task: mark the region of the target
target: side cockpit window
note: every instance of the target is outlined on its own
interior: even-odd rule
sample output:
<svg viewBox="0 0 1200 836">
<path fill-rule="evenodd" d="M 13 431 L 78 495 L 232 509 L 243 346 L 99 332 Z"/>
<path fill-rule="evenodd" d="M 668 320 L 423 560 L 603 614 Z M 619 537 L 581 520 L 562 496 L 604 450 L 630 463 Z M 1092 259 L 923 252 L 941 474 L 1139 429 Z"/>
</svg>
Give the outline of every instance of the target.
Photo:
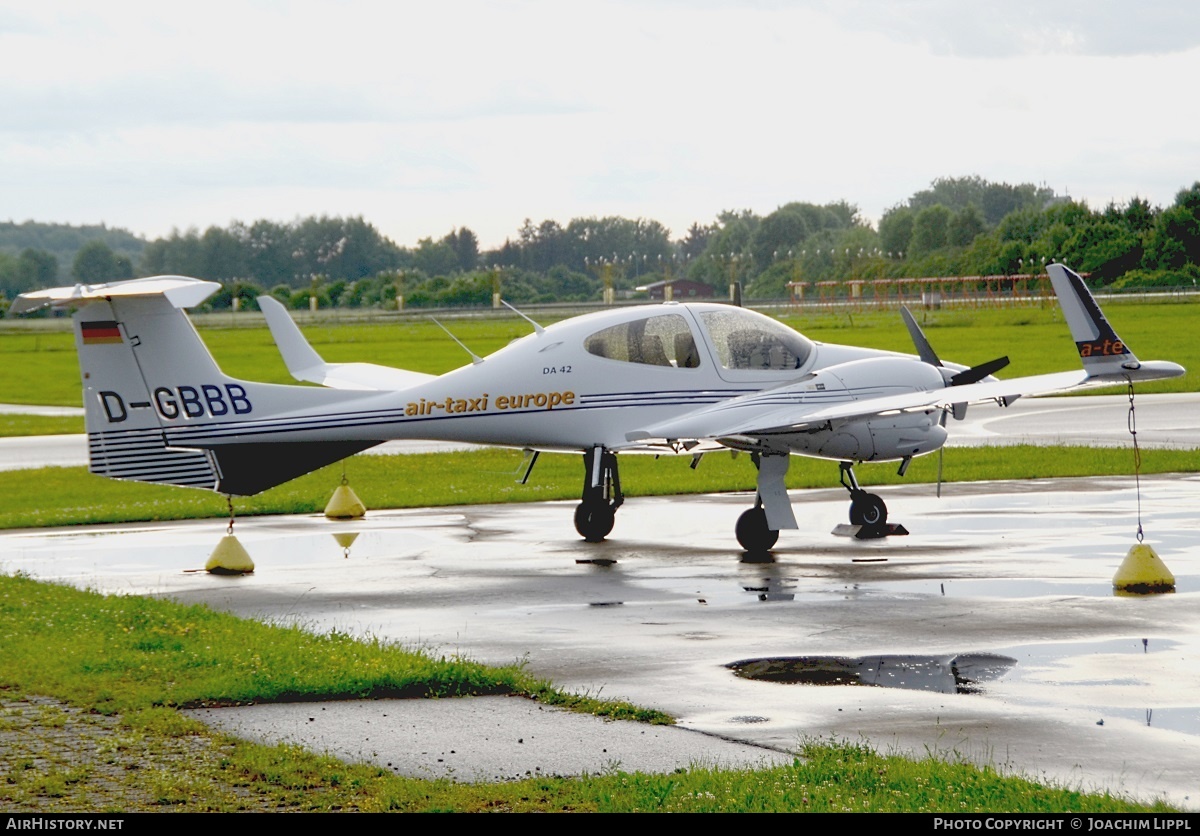
<svg viewBox="0 0 1200 836">
<path fill-rule="evenodd" d="M 719 361 L 724 368 L 740 370 L 789 370 L 802 368 L 813 350 L 813 344 L 797 332 L 765 316 L 740 309 L 727 310 L 702 313 L 702 321 L 710 336 Z"/>
<path fill-rule="evenodd" d="M 686 319 L 678 314 L 666 314 L 630 321 L 598 331 L 585 340 L 585 348 L 589 353 L 610 359 L 640 364 L 681 368 L 697 368 L 700 364 L 700 355 L 694 338 Z"/>
</svg>

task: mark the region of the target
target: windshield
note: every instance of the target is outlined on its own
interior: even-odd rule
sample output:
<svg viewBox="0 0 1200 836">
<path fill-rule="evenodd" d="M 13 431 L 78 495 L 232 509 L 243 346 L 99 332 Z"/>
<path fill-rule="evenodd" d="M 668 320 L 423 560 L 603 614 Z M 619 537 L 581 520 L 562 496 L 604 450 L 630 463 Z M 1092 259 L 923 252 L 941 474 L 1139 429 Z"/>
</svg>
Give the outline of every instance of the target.
<svg viewBox="0 0 1200 836">
<path fill-rule="evenodd" d="M 768 317 L 738 307 L 701 313 L 702 324 L 708 331 L 720 363 L 725 369 L 750 370 L 790 370 L 802 368 L 813 350 L 813 344 L 799 333 Z"/>
</svg>

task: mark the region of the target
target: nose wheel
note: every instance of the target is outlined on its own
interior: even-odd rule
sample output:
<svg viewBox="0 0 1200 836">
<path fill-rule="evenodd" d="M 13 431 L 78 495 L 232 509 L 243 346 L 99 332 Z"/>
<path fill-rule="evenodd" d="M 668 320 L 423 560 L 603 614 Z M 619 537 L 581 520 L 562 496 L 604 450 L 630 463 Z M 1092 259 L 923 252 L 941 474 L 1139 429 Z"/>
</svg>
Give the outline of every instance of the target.
<svg viewBox="0 0 1200 836">
<path fill-rule="evenodd" d="M 852 463 L 842 462 L 840 466 L 840 482 L 849 491 L 851 499 L 849 518 L 852 525 L 876 527 L 882 528 L 887 522 L 887 506 L 879 496 L 861 489 L 854 474 Z"/>
<path fill-rule="evenodd" d="M 851 524 L 863 526 L 884 526 L 887 521 L 887 506 L 879 496 L 861 490 L 852 494 L 849 516 Z"/>
</svg>

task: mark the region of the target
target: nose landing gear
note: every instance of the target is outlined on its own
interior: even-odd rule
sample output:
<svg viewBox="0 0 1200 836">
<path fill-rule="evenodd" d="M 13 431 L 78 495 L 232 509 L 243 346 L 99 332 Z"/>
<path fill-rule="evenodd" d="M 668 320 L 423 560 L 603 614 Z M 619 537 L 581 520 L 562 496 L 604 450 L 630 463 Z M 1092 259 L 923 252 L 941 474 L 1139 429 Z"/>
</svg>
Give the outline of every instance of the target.
<svg viewBox="0 0 1200 836">
<path fill-rule="evenodd" d="M 577 531 L 586 542 L 602 542 L 614 527 L 616 510 L 623 504 L 616 455 L 599 445 L 584 452 L 585 477 L 581 503 L 575 509 L 574 522 Z"/>
<path fill-rule="evenodd" d="M 851 499 L 849 518 L 852 525 L 877 527 L 881 528 L 887 524 L 887 506 L 878 495 L 867 492 L 860 487 L 853 471 L 853 463 L 841 461 L 839 481 L 849 491 Z"/>
</svg>

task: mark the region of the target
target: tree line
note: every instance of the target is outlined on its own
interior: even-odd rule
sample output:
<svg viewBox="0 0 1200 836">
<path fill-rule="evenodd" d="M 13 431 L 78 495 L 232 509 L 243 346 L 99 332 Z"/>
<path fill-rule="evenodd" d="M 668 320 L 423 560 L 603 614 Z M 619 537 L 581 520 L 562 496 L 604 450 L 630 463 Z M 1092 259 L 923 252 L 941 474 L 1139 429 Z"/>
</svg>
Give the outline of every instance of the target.
<svg viewBox="0 0 1200 836">
<path fill-rule="evenodd" d="M 659 221 L 616 217 L 526 221 L 515 235 L 493 250 L 481 250 L 476 234 L 465 226 L 405 248 L 394 243 L 363 218 L 313 217 L 282 223 L 266 220 L 178 232 L 147 243 L 121 230 L 30 223 L 0 225 L 0 293 L 5 297 L 68 280 L 89 283 L 146 275 L 179 274 L 219 281 L 225 286 L 208 304 L 216 309 L 269 292 L 294 307 L 307 307 L 315 295 L 320 306 L 395 306 L 398 294 L 411 306 L 487 305 L 496 291 L 514 303 L 599 300 L 604 286 L 626 291 L 658 280 L 686 278 L 724 290 L 739 281 L 750 298 L 783 298 L 790 283 L 935 276 L 1007 275 L 1039 271 L 1054 258 L 1091 275 L 1094 283 L 1121 287 L 1194 285 L 1200 276 L 1200 182 L 1180 191 L 1172 205 L 1160 209 L 1139 198 L 1097 209 L 1033 184 L 1011 185 L 967 177 L 940 179 L 885 212 L 876 228 L 862 219 L 855 204 L 791 202 L 762 217 L 751 211 L 725 211 L 708 224 L 695 223 L 677 240 Z M 83 240 L 66 265 L 60 258 L 67 229 Z M 57 240 L 60 254 L 29 242 Z"/>
</svg>

